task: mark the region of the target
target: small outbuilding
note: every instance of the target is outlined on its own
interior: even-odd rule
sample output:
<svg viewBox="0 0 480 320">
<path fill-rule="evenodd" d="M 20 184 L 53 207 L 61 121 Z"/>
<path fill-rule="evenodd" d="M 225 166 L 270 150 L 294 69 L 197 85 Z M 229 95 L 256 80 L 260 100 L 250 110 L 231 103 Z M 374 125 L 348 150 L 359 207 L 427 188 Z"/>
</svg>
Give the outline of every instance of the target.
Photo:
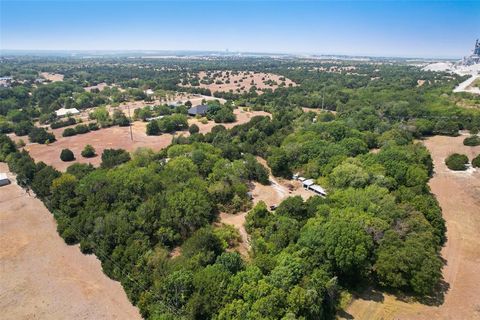
<svg viewBox="0 0 480 320">
<path fill-rule="evenodd" d="M 10 184 L 10 181 L 7 176 L 6 173 L 0 173 L 0 186 L 4 186 Z"/>
<path fill-rule="evenodd" d="M 196 115 L 204 116 L 206 115 L 209 107 L 208 105 L 196 105 L 198 106 L 191 107 L 188 111 L 188 115 L 193 116 L 198 116 Z"/>
<path fill-rule="evenodd" d="M 78 109 L 74 108 L 68 108 L 70 109 L 62 108 L 55 111 L 57 117 L 64 117 L 70 115 L 75 115 L 80 113 Z"/>
</svg>

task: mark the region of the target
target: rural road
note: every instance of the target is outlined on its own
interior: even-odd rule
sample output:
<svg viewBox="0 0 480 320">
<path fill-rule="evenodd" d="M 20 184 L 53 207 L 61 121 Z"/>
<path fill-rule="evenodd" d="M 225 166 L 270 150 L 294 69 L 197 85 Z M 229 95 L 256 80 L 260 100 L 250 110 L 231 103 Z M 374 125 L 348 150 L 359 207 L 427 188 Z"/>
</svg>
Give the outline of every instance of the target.
<svg viewBox="0 0 480 320">
<path fill-rule="evenodd" d="M 470 77 L 470 78 L 463 82 L 458 85 L 458 86 L 452 91 L 456 93 L 461 92 L 466 92 L 476 94 L 480 94 L 480 88 L 476 87 L 470 87 L 471 85 L 475 80 L 480 78 L 480 76 L 479 74 L 475 74 Z"/>
</svg>

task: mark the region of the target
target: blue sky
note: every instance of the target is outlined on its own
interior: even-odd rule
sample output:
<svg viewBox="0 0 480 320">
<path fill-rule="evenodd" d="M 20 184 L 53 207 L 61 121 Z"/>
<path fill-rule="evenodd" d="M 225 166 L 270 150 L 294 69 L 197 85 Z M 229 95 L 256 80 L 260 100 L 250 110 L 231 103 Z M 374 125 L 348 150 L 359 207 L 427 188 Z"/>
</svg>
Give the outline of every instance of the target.
<svg viewBox="0 0 480 320">
<path fill-rule="evenodd" d="M 39 1 L 10 1 L 0 0 L 0 49 L 88 50 L 224 50 L 250 52 L 272 52 L 396 56 L 439 57 L 460 57 L 469 53 L 476 38 L 480 38 L 480 1 L 467 2 L 461 1 L 246 1 L 112 1 Z"/>
</svg>

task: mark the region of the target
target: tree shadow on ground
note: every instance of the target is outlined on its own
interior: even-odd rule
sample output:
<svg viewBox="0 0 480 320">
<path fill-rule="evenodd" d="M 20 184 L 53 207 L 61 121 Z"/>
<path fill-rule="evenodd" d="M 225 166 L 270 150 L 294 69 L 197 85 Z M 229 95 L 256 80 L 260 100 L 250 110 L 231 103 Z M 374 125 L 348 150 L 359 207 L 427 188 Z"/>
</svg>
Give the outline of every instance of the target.
<svg viewBox="0 0 480 320">
<path fill-rule="evenodd" d="M 361 298 L 359 299 L 377 302 L 382 302 L 384 301 L 384 297 L 383 292 L 382 292 L 376 288 L 372 287 L 368 287 L 363 290 L 362 291 L 353 293 L 353 298 L 356 299 Z"/>
<path fill-rule="evenodd" d="M 339 318 L 341 319 L 352 320 L 356 318 L 352 317 L 354 316 L 350 314 L 344 310 L 339 310 L 337 313 L 337 319 Z"/>
<path fill-rule="evenodd" d="M 450 286 L 447 282 L 441 279 L 435 288 L 432 294 L 424 296 L 419 296 L 409 295 L 406 293 L 399 292 L 391 293 L 397 299 L 404 302 L 410 302 L 415 301 L 428 306 L 439 306 L 443 304 L 445 300 L 445 294 L 449 291 Z"/>
<path fill-rule="evenodd" d="M 352 292 L 352 301 L 359 299 L 381 303 L 385 300 L 385 294 L 391 295 L 398 300 L 407 303 L 417 302 L 429 306 L 439 306 L 443 304 L 445 299 L 445 295 L 451 286 L 442 278 L 437 285 L 431 295 L 425 296 L 419 296 L 412 293 L 386 289 L 381 289 L 371 286 Z M 342 309 L 337 312 L 338 319 L 354 319 L 353 315 L 349 314 L 346 310 Z M 445 266 L 446 261 L 442 259 Z"/>
</svg>

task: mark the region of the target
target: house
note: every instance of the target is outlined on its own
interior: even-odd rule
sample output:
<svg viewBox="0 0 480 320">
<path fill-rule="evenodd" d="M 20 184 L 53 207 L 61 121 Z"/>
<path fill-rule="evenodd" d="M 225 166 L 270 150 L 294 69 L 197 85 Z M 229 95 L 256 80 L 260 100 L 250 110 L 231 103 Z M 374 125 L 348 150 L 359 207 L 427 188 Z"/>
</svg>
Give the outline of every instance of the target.
<svg viewBox="0 0 480 320">
<path fill-rule="evenodd" d="M 196 115 L 205 116 L 208 110 L 209 106 L 207 105 L 196 105 L 198 106 L 191 107 L 188 111 L 188 115 L 193 116 L 198 116 Z"/>
<path fill-rule="evenodd" d="M 6 173 L 0 173 L 0 186 L 4 186 L 10 184 L 10 181 L 7 176 Z"/>
<path fill-rule="evenodd" d="M 78 109 L 74 108 L 66 109 L 67 108 L 62 108 L 55 111 L 57 117 L 63 117 L 69 115 L 73 115 L 78 114 L 80 113 Z"/>
<path fill-rule="evenodd" d="M 153 95 L 154 93 L 155 92 L 151 89 L 148 89 L 144 91 L 145 94 L 149 96 Z"/>
<path fill-rule="evenodd" d="M 10 87 L 11 85 L 11 83 L 13 79 L 12 77 L 0 77 L 0 87 Z"/>
</svg>

